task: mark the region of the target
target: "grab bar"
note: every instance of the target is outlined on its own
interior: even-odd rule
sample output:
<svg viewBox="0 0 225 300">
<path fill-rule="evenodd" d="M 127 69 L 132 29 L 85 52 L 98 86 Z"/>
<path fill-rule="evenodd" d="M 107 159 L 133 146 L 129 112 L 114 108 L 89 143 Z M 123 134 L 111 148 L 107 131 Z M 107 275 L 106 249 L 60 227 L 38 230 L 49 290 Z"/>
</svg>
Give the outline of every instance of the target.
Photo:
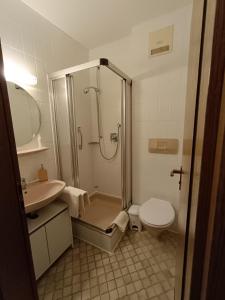
<svg viewBox="0 0 225 300">
<path fill-rule="evenodd" d="M 83 147 L 83 136 L 80 125 L 77 129 L 78 131 L 78 133 L 80 137 L 80 141 L 78 145 L 78 147 L 81 151 Z"/>
</svg>

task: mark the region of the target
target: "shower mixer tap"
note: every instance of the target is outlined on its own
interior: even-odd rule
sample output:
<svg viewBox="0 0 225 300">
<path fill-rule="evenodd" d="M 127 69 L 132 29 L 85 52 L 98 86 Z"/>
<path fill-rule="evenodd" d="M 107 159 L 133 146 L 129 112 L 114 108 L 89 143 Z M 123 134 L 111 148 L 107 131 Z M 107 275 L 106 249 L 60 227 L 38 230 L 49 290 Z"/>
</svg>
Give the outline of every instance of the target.
<svg viewBox="0 0 225 300">
<path fill-rule="evenodd" d="M 110 133 L 110 141 L 113 142 L 118 142 L 118 134 L 116 133 Z"/>
<path fill-rule="evenodd" d="M 114 133 L 110 133 L 110 141 L 113 142 L 117 143 L 119 139 L 119 132 L 115 133 L 117 132 L 112 132 Z M 118 131 L 119 129 L 121 126 L 121 125 L 118 121 L 117 125 Z"/>
</svg>

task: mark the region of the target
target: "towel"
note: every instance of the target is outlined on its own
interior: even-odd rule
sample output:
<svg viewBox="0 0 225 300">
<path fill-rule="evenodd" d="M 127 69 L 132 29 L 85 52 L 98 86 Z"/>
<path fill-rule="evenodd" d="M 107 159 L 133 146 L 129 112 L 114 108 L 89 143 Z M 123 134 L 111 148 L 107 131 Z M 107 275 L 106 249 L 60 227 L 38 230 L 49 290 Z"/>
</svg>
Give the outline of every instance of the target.
<svg viewBox="0 0 225 300">
<path fill-rule="evenodd" d="M 61 196 L 61 199 L 65 201 L 68 204 L 69 208 L 70 216 L 76 218 L 77 218 L 81 215 L 79 214 L 85 214 L 85 202 L 88 202 L 89 207 L 90 206 L 90 202 L 89 197 L 87 192 L 80 189 L 69 186 L 65 188 Z"/>
<path fill-rule="evenodd" d="M 121 211 L 113 221 L 111 225 L 111 226 L 113 225 L 117 225 L 119 229 L 123 232 L 125 232 L 127 225 L 129 221 L 129 217 L 127 213 L 128 212 L 122 211 Z"/>
</svg>

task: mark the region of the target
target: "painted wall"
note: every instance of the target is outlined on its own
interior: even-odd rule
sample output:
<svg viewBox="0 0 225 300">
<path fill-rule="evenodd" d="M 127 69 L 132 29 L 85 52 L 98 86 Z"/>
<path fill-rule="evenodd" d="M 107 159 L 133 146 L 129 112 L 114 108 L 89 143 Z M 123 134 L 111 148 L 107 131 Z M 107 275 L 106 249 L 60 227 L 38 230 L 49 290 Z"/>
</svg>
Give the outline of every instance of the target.
<svg viewBox="0 0 225 300">
<path fill-rule="evenodd" d="M 152 197 L 159 197 L 170 201 L 177 210 L 179 197 L 178 184 L 178 177 L 171 178 L 169 174 L 172 169 L 180 167 L 181 161 L 184 112 L 186 89 L 187 66 L 189 45 L 190 27 L 192 6 L 190 5 L 166 15 L 161 16 L 139 25 L 133 28 L 131 33 L 124 38 L 117 41 L 91 50 L 90 53 L 90 59 L 105 57 L 127 74 L 133 79 L 133 201 L 140 204 Z M 174 40 L 173 51 L 169 54 L 150 58 L 148 55 L 148 38 L 149 32 L 160 29 L 171 24 L 174 24 Z M 150 154 L 148 151 L 148 138 L 175 138 L 179 139 L 179 151 L 178 155 L 170 155 Z"/>
<path fill-rule="evenodd" d="M 36 99 L 41 110 L 42 122 L 39 138 L 22 148 L 36 147 L 40 144 L 49 147 L 49 150 L 38 154 L 32 154 L 25 156 L 19 158 L 21 175 L 29 180 L 35 179 L 37 170 L 42 162 L 48 170 L 49 178 L 56 178 L 56 167 L 54 157 L 50 112 L 47 79 L 47 74 L 60 69 L 73 65 L 79 64 L 88 60 L 88 50 L 72 39 L 25 5 L 21 1 L 9 0 L 0 0 L 0 35 L 3 48 L 3 53 L 4 59 L 8 59 L 13 61 L 18 64 L 22 65 L 25 69 L 37 77 L 39 83 L 34 87 L 25 87 L 34 98 Z"/>
</svg>

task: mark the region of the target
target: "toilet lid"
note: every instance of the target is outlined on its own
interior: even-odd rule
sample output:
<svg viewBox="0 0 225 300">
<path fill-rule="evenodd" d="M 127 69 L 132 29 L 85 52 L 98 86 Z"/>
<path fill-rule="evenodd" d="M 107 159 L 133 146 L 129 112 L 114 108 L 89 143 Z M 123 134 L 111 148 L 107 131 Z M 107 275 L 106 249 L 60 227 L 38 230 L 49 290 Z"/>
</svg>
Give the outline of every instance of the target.
<svg viewBox="0 0 225 300">
<path fill-rule="evenodd" d="M 161 227 L 166 226 L 170 224 L 174 221 L 175 216 L 175 212 L 174 209 L 171 204 L 167 201 L 155 198 L 151 198 L 141 205 L 139 212 L 139 216 L 141 220 L 145 223 L 155 227 L 159 226 Z"/>
</svg>

